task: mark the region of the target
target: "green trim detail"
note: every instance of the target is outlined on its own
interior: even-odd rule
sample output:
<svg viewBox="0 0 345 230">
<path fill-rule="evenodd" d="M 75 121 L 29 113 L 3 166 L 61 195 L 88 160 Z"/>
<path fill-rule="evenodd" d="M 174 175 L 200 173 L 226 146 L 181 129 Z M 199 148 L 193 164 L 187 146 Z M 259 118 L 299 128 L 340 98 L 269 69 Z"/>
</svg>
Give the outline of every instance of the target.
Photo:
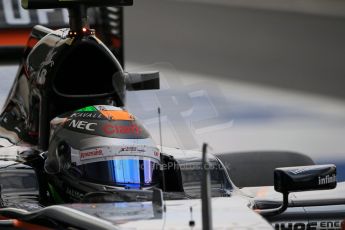
<svg viewBox="0 0 345 230">
<path fill-rule="evenodd" d="M 65 203 L 61 197 L 55 189 L 50 183 L 48 183 L 49 191 L 53 199 L 56 204 L 61 204 Z"/>
<path fill-rule="evenodd" d="M 92 112 L 99 111 L 93 106 L 90 106 L 77 110 L 77 112 Z"/>
</svg>

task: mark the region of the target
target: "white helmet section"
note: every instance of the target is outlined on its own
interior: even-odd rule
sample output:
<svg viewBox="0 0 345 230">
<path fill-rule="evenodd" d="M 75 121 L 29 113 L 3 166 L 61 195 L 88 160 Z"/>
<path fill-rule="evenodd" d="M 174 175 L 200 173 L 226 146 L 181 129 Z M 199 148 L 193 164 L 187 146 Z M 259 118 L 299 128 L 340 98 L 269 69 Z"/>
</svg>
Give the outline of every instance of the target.
<svg viewBox="0 0 345 230">
<path fill-rule="evenodd" d="M 87 164 L 105 162 L 115 160 L 124 160 L 124 158 L 132 157 L 144 161 L 148 158 L 155 162 L 160 162 L 160 152 L 147 130 L 143 127 L 135 117 L 123 108 L 105 105 L 96 105 L 87 107 L 61 115 L 60 117 L 56 118 L 51 121 L 51 129 L 50 142 L 44 169 L 50 174 L 55 174 L 69 168 L 71 164 L 77 166 L 83 166 Z"/>
<path fill-rule="evenodd" d="M 160 151 L 155 145 L 151 138 L 141 139 L 118 139 L 110 138 L 100 137 L 102 145 L 98 146 L 87 146 L 88 141 L 87 139 L 83 140 L 84 144 L 84 148 L 81 150 L 71 148 L 71 162 L 77 165 L 81 165 L 90 163 L 113 160 L 115 158 L 119 159 L 121 157 L 135 156 L 140 157 L 148 157 L 160 161 Z M 92 141 L 94 143 L 94 137 Z"/>
</svg>

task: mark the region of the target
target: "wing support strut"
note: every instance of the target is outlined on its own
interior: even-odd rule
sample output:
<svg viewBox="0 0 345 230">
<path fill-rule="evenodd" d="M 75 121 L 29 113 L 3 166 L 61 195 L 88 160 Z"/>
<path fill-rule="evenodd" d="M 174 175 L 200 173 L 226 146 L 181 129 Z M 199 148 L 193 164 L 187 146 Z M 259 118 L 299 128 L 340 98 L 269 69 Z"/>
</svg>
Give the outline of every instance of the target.
<svg viewBox="0 0 345 230">
<path fill-rule="evenodd" d="M 202 182 L 201 186 L 202 186 L 201 190 L 202 206 L 202 229 L 205 230 L 212 230 L 212 217 L 211 196 L 211 189 L 210 170 L 209 172 L 210 168 L 209 162 L 207 156 L 207 150 L 208 146 L 205 142 L 203 145 L 202 152 Z"/>
</svg>

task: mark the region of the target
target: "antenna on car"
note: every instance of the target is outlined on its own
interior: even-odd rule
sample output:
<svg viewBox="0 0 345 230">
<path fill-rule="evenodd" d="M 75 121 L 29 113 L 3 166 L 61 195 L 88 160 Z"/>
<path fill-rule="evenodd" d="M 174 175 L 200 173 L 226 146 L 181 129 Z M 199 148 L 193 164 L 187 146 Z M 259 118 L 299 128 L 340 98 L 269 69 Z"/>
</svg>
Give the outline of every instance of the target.
<svg viewBox="0 0 345 230">
<path fill-rule="evenodd" d="M 193 208 L 191 205 L 190 210 L 190 216 L 191 220 L 189 221 L 189 225 L 191 228 L 192 230 L 195 225 L 195 221 L 193 219 Z"/>
<path fill-rule="evenodd" d="M 160 142 L 160 151 L 163 152 L 162 138 L 162 134 L 161 119 L 161 110 L 159 106 L 158 108 L 158 112 L 159 124 L 159 128 Z"/>
<path fill-rule="evenodd" d="M 161 111 L 160 107 L 158 107 L 158 111 L 159 127 L 160 143 L 160 159 L 162 163 L 164 163 L 162 153 L 163 153 L 162 136 L 161 118 Z M 164 166 L 163 164 L 162 171 L 162 185 L 163 183 L 162 188 L 164 192 L 165 190 L 165 173 Z"/>
<path fill-rule="evenodd" d="M 205 230 L 211 230 L 212 228 L 212 217 L 211 196 L 211 188 L 210 171 L 209 162 L 207 156 L 207 152 L 208 144 L 204 142 L 202 149 L 202 180 L 201 189 L 202 209 L 202 229 Z"/>
</svg>

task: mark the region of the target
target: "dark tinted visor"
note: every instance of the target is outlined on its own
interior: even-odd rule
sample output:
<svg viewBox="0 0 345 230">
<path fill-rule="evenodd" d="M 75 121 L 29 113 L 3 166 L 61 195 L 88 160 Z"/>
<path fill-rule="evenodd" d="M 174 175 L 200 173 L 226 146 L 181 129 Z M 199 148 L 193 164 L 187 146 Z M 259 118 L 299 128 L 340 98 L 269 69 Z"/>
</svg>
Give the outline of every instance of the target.
<svg viewBox="0 0 345 230">
<path fill-rule="evenodd" d="M 89 163 L 84 165 L 77 166 L 82 174 L 82 178 L 88 181 L 112 186 L 117 186 L 131 188 L 137 188 L 148 187 L 159 184 L 159 177 L 160 173 L 159 162 L 154 159 L 146 157 L 133 156 L 125 157 L 116 157 L 112 160 Z"/>
</svg>

